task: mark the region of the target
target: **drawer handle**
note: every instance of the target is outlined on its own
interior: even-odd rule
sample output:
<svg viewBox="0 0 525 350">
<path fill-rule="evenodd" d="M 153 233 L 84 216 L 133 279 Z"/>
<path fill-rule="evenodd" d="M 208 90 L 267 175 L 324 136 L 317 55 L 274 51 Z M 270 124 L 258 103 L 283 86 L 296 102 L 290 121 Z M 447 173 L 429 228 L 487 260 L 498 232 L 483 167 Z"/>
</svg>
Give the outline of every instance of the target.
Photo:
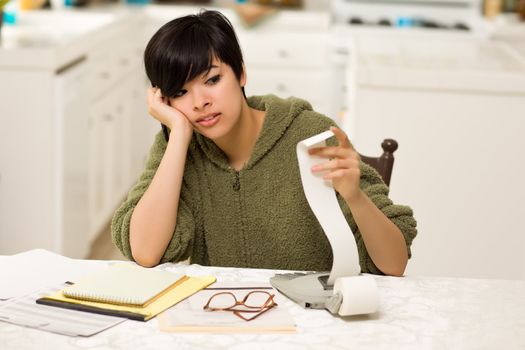
<svg viewBox="0 0 525 350">
<path fill-rule="evenodd" d="M 108 72 L 104 72 L 100 74 L 100 78 L 101 78 L 105 80 L 109 80 L 111 78 L 111 74 Z"/>
<path fill-rule="evenodd" d="M 111 114 L 104 114 L 104 121 L 110 122 L 113 121 L 114 118 L 113 117 Z"/>
<path fill-rule="evenodd" d="M 288 90 L 285 84 L 279 83 L 277 86 L 277 90 L 280 92 L 286 92 Z"/>
<path fill-rule="evenodd" d="M 278 56 L 281 58 L 288 58 L 289 56 L 288 52 L 286 50 L 282 49 L 278 51 Z"/>
<path fill-rule="evenodd" d="M 128 66 L 129 64 L 129 60 L 125 58 L 126 59 L 122 59 L 120 62 L 121 65 L 124 66 Z"/>
</svg>

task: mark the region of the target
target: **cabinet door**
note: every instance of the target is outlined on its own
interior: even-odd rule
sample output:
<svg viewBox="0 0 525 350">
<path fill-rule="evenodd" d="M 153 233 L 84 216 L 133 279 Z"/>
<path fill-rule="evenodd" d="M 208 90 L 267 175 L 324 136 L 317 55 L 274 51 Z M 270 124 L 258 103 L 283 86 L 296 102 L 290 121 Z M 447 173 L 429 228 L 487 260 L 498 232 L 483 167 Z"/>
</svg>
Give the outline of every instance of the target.
<svg viewBox="0 0 525 350">
<path fill-rule="evenodd" d="M 57 94 L 61 102 L 58 107 L 59 128 L 63 134 L 58 145 L 56 152 L 59 156 L 58 184 L 62 187 L 59 191 L 61 198 L 59 209 L 61 220 L 57 229 L 61 234 L 60 245 L 60 252 L 70 257 L 79 258 L 85 258 L 89 252 L 89 245 L 88 183 L 89 117 L 86 87 L 86 70 L 83 63 L 68 70 L 56 77 Z"/>
<path fill-rule="evenodd" d="M 133 185 L 137 181 L 144 168 L 150 148 L 154 141 L 154 137 L 161 129 L 159 122 L 149 115 L 147 110 L 146 95 L 146 89 L 150 86 L 144 73 L 136 75 L 129 84 L 131 85 L 131 103 L 129 107 L 131 110 L 130 114 L 131 136 L 131 180 Z"/>
<path fill-rule="evenodd" d="M 107 143 L 108 139 L 107 132 L 105 125 L 111 118 L 111 107 L 110 100 L 106 98 L 99 101 L 92 106 L 89 122 L 89 195 L 88 200 L 89 204 L 90 224 L 90 239 L 94 239 L 105 224 L 105 220 L 107 207 L 106 200 L 106 192 L 107 184 L 105 179 L 107 171 L 107 151 L 108 147 Z"/>
<path fill-rule="evenodd" d="M 102 98 L 93 105 L 90 124 L 90 194 L 91 238 L 94 238 L 109 221 L 130 188 L 135 176 L 132 171 L 131 118 L 133 111 L 132 95 L 130 95 L 130 85 L 132 81 L 125 80 L 121 85 Z"/>
<path fill-rule="evenodd" d="M 118 164 L 118 155 L 120 152 L 119 147 L 121 134 L 118 132 L 119 120 L 118 93 L 116 96 L 113 92 L 108 98 L 109 105 L 107 110 L 102 115 L 102 135 L 104 147 L 104 163 L 103 175 L 104 199 L 104 217 L 107 218 L 106 221 L 111 217 L 115 195 L 119 190 L 121 179 L 120 172 L 120 168 Z"/>
<path fill-rule="evenodd" d="M 107 165 L 111 172 L 107 174 L 110 188 L 108 202 L 111 210 L 116 209 L 130 188 L 132 176 L 131 157 L 131 118 L 133 111 L 130 79 L 126 79 L 121 84 L 115 94 L 116 100 L 114 106 L 114 113 L 113 118 L 107 126 L 109 128 L 108 133 L 109 140 L 108 141 L 109 149 L 107 150 L 111 155 L 111 164 Z"/>
<path fill-rule="evenodd" d="M 2 96 L 0 107 L 0 255 L 10 255 L 38 247 L 58 252 L 56 222 L 56 186 L 55 171 L 56 167 L 55 144 L 57 138 L 53 91 L 54 85 L 54 76 L 46 71 L 27 71 L 13 68 L 8 70 L 4 69 L 0 71 L 0 89 Z"/>
</svg>

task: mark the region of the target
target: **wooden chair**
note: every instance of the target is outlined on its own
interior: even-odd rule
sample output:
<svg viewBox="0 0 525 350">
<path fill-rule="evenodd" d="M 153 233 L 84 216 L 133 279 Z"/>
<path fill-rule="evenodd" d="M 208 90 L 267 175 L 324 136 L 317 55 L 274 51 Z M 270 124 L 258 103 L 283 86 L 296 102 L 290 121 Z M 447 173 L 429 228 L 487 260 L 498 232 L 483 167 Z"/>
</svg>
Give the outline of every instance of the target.
<svg viewBox="0 0 525 350">
<path fill-rule="evenodd" d="M 382 156 L 376 157 L 371 157 L 365 156 L 360 154 L 362 161 L 376 169 L 381 176 L 386 185 L 389 186 L 394 162 L 394 157 L 393 153 L 398 149 L 398 143 L 393 139 L 384 139 L 381 145 L 383 152 Z"/>
</svg>

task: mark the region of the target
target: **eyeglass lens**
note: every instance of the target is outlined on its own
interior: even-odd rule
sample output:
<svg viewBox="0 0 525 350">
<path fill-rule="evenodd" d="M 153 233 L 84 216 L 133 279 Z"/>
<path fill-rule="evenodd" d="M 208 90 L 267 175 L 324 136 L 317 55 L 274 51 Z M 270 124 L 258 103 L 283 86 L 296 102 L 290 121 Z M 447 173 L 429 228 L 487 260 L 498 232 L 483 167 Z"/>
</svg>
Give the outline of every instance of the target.
<svg viewBox="0 0 525 350">
<path fill-rule="evenodd" d="M 210 308 L 221 309 L 225 309 L 230 308 L 235 306 L 237 301 L 234 295 L 228 292 L 229 293 L 218 293 L 212 296 L 208 305 Z"/>
<path fill-rule="evenodd" d="M 266 292 L 256 291 L 254 291 L 247 294 L 243 301 L 244 305 L 248 307 L 259 308 L 265 307 L 268 306 L 268 305 L 271 300 L 271 295 Z"/>
</svg>

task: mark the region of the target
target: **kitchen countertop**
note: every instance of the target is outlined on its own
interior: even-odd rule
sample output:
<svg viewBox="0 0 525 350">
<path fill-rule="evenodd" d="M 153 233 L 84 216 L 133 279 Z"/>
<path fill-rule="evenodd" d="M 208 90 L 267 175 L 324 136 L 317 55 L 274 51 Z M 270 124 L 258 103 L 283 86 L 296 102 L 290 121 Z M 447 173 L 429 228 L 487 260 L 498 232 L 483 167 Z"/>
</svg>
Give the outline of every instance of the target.
<svg viewBox="0 0 525 350">
<path fill-rule="evenodd" d="M 104 4 L 81 8 L 67 8 L 62 11 L 38 10 L 19 13 L 19 23 L 14 26 L 4 25 L 2 29 L 2 39 L 0 47 L 0 67 L 10 69 L 31 69 L 56 71 L 86 56 L 88 52 L 107 36 L 117 32 L 127 25 L 153 18 L 160 21 L 166 21 L 184 13 L 195 12 L 199 5 L 176 5 L 170 4 L 139 6 L 131 6 L 123 4 Z M 302 31 L 329 30 L 332 25 L 327 6 L 322 5 L 313 6 L 313 1 L 305 1 L 303 10 L 282 10 L 273 17 L 277 19 L 269 24 L 263 23 L 256 29 L 263 31 L 269 30 L 276 31 L 281 29 L 278 25 L 291 26 Z M 517 21 L 515 16 L 505 15 L 488 24 L 490 31 L 489 37 L 493 40 L 509 42 L 508 38 L 514 41 L 515 48 L 525 58 L 525 46 L 520 46 L 518 38 L 525 38 L 525 23 Z M 210 8 L 217 8 L 226 14 L 236 27 L 240 21 L 224 0 L 213 1 Z M 300 11 L 301 16 L 294 15 Z"/>
<path fill-rule="evenodd" d="M 121 4 L 94 5 L 87 8 L 67 8 L 61 11 L 43 10 L 36 10 L 19 13 L 18 22 L 15 26 L 4 25 L 2 29 L 2 38 L 0 48 L 0 67 L 10 69 L 29 69 L 59 71 L 73 62 L 80 60 L 93 48 L 105 38 L 117 32 L 126 26 L 131 26 L 146 20 L 151 19 L 166 21 L 186 13 L 195 13 L 201 6 L 194 5 L 159 5 L 133 6 Z M 263 23 L 256 28 L 260 30 L 279 30 L 279 23 L 287 27 L 292 26 L 297 29 L 310 31 L 321 30 L 328 30 L 330 26 L 330 17 L 328 11 L 311 11 L 307 9 L 299 11 L 301 15 L 297 16 L 298 10 L 281 10 L 272 17 L 276 19 L 271 25 Z M 232 10 L 215 3 L 210 8 L 220 9 L 231 21 L 234 26 L 240 25 L 240 21 Z"/>
<path fill-rule="evenodd" d="M 62 67 L 80 59 L 92 48 L 109 35 L 122 29 L 122 26 L 129 25 L 140 13 L 134 9 L 121 7 L 114 7 L 107 11 L 68 9 L 63 11 L 37 10 L 19 13 L 18 22 L 15 26 L 4 25 L 2 29 L 2 39 L 0 49 L 0 67 L 11 69 L 27 69 L 54 70 L 59 71 Z"/>
<path fill-rule="evenodd" d="M 507 43 L 513 48 L 522 56 L 525 58 L 525 21 L 520 21 L 517 15 L 511 15 L 507 14 L 499 17 L 495 20 L 492 26 L 491 38 L 496 41 L 499 41 Z"/>
</svg>

